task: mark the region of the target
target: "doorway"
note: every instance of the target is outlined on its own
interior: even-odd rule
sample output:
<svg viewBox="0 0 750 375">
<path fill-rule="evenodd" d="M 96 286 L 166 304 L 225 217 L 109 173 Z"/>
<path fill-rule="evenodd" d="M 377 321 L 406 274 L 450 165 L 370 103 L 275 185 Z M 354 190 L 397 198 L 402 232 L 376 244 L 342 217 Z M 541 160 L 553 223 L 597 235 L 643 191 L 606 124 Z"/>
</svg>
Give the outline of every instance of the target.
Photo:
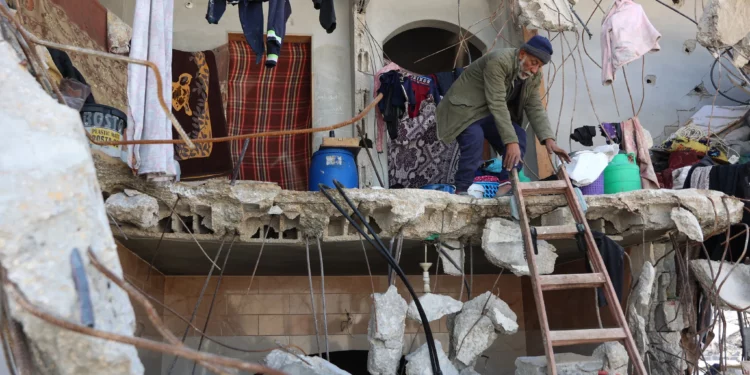
<svg viewBox="0 0 750 375">
<path fill-rule="evenodd" d="M 389 59 L 405 69 L 419 74 L 426 75 L 453 70 L 454 66 L 463 67 L 482 56 L 482 51 L 469 40 L 467 44 L 469 49 L 469 53 L 458 47 L 459 36 L 456 32 L 434 27 L 417 27 L 399 33 L 388 40 L 383 46 L 385 54 Z"/>
</svg>

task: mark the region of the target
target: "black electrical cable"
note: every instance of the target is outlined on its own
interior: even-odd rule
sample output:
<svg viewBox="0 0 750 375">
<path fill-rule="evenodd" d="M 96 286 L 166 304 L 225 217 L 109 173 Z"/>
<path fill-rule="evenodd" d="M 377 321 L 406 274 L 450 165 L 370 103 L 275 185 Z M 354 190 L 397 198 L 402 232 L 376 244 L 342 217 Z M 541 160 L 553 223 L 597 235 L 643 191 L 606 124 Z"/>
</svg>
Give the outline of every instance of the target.
<svg viewBox="0 0 750 375">
<path fill-rule="evenodd" d="M 739 104 L 746 105 L 750 104 L 750 101 L 746 102 L 743 102 L 733 98 L 720 91 L 714 79 L 714 71 L 716 66 L 719 62 L 722 56 L 731 49 L 727 49 L 719 55 L 715 60 L 712 66 L 710 73 L 710 80 L 713 86 L 717 93 L 729 100 Z"/>
<path fill-rule="evenodd" d="M 332 188 L 319 183 L 320 190 L 325 196 L 359 233 L 363 235 L 372 246 L 380 253 L 396 272 L 403 282 L 413 299 L 423 323 L 433 374 L 438 375 L 442 375 L 438 361 L 437 352 L 430 326 L 420 302 L 413 288 L 407 278 L 404 272 L 388 252 L 373 229 L 367 222 L 361 213 L 351 201 L 345 193 L 341 184 L 334 180 L 340 194 L 372 235 L 372 239 L 359 225 L 340 205 L 327 190 Z"/>
</svg>

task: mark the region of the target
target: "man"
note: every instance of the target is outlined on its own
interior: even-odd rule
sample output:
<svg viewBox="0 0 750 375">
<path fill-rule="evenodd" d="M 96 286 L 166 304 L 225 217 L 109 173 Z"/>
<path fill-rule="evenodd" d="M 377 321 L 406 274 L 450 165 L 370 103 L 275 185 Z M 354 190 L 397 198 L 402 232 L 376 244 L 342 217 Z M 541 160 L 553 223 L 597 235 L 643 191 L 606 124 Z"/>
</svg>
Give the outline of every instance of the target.
<svg viewBox="0 0 750 375">
<path fill-rule="evenodd" d="M 549 40 L 542 36 L 535 36 L 518 49 L 501 49 L 490 52 L 470 65 L 451 87 L 437 108 L 437 129 L 439 138 L 447 143 L 457 140 L 461 151 L 458 170 L 455 177 L 455 183 L 458 193 L 465 192 L 473 182 L 475 172 L 482 163 L 483 143 L 486 138 L 498 154 L 503 155 L 503 169 L 509 171 L 514 167 L 520 170 L 526 147 L 526 134 L 521 125 L 524 112 L 538 138 L 550 154 L 554 153 L 566 162 L 571 162 L 568 154 L 557 146 L 539 92 L 542 65 L 549 63 L 553 51 Z"/>
</svg>

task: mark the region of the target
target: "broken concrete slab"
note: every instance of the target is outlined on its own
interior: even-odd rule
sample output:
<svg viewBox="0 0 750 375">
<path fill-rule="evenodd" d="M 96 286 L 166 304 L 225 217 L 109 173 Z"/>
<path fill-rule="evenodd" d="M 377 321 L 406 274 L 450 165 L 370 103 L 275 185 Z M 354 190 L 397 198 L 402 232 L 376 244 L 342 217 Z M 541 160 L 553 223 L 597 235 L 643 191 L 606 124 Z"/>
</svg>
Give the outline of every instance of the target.
<svg viewBox="0 0 750 375">
<path fill-rule="evenodd" d="M 620 343 L 614 342 L 603 344 L 596 348 L 592 356 L 587 356 L 571 353 L 565 353 L 555 354 L 555 362 L 558 375 L 597 375 L 602 368 L 610 374 L 626 374 L 629 358 L 625 349 Z M 547 361 L 545 356 L 537 356 L 535 357 L 518 357 L 515 362 L 516 368 L 516 375 L 547 375 Z"/>
<path fill-rule="evenodd" d="M 715 49 L 720 49 L 732 46 L 739 42 L 750 33 L 750 8 L 745 0 L 712 0 L 705 7 L 698 25 L 697 41 L 706 48 Z"/>
<path fill-rule="evenodd" d="M 685 324 L 683 316 L 684 307 L 681 307 L 679 301 L 669 301 L 667 302 L 660 303 L 655 307 L 654 318 L 654 323 L 651 329 L 658 332 L 678 332 L 685 328 Z"/>
<path fill-rule="evenodd" d="M 444 316 L 462 311 L 463 303 L 449 296 L 430 293 L 428 293 L 418 298 L 424 310 L 426 316 L 429 322 L 441 319 Z M 407 312 L 407 316 L 411 319 L 420 322 L 422 322 L 415 303 L 413 300 L 409 305 Z"/>
<path fill-rule="evenodd" d="M 462 271 L 453 264 L 460 265 L 462 264 L 463 256 L 464 256 L 462 248 L 463 247 L 460 241 L 452 240 L 443 241 L 448 245 L 458 250 L 453 250 L 445 246 L 441 246 L 442 251 L 440 256 L 441 261 L 444 273 L 454 276 L 462 276 Z M 445 254 L 449 257 L 451 260 L 448 259 Z"/>
<path fill-rule="evenodd" d="M 275 349 L 265 357 L 265 363 L 267 367 L 283 372 L 289 375 L 350 375 L 349 373 L 339 368 L 333 364 L 320 357 L 312 357 L 301 354 L 293 354 L 283 350 Z"/>
<path fill-rule="evenodd" d="M 716 290 L 719 290 L 719 300 L 723 306 L 733 309 L 740 310 L 746 309 L 750 304 L 750 288 L 746 287 L 750 284 L 750 265 L 740 264 L 736 264 L 727 262 L 721 263 L 716 261 L 700 260 L 691 260 L 690 266 L 701 286 L 709 295 L 716 296 Z"/>
<path fill-rule="evenodd" d="M 0 258 L 10 280 L 15 282 L 31 303 L 45 311 L 69 321 L 80 321 L 79 297 L 72 276 L 70 257 L 73 249 L 78 249 L 83 257 L 97 329 L 127 336 L 133 335 L 135 327 L 134 311 L 127 294 L 90 265 L 85 251 L 92 249 L 103 264 L 119 277 L 123 275 L 90 152 L 90 147 L 78 112 L 52 99 L 23 67 L 8 43 L 0 43 L 0 122 L 8 141 L 0 150 Z M 10 298 L 11 318 L 20 323 L 34 353 L 33 360 L 40 369 L 54 368 L 54 374 L 143 374 L 144 369 L 133 346 L 86 336 L 48 324 L 26 312 Z"/>
<path fill-rule="evenodd" d="M 396 373 L 402 355 L 407 303 L 399 294 L 395 286 L 390 286 L 386 293 L 375 293 L 368 330 L 368 340 L 370 347 L 367 364 L 369 373 L 375 375 L 390 375 Z"/>
<path fill-rule="evenodd" d="M 415 351 L 405 356 L 407 362 L 405 369 L 407 375 L 433 375 L 427 342 Z M 442 374 L 447 375 L 459 375 L 458 371 L 445 354 L 445 353 L 440 342 L 436 340 L 434 341 L 437 353 L 438 361 Z"/>
<path fill-rule="evenodd" d="M 500 218 L 488 219 L 487 221 L 482 238 L 482 247 L 485 251 L 485 255 L 490 262 L 499 267 L 509 269 L 518 276 L 529 275 L 529 268 L 525 255 L 524 244 L 519 224 L 512 221 Z M 551 274 L 554 270 L 555 260 L 558 258 L 554 247 L 546 241 L 540 240 L 537 243 L 539 254 L 535 256 L 538 274 Z"/>
<path fill-rule="evenodd" d="M 650 262 L 645 262 L 638 280 L 638 284 L 633 291 L 629 300 L 627 311 L 627 320 L 637 348 L 643 357 L 648 347 L 648 338 L 646 328 L 649 321 L 649 316 L 651 299 L 654 283 L 656 279 L 656 272 L 653 266 Z"/>
<path fill-rule="evenodd" d="M 132 224 L 142 229 L 152 229 L 157 227 L 160 219 L 159 212 L 159 204 L 156 199 L 150 196 L 131 189 L 125 189 L 124 192 L 111 195 L 105 202 L 105 206 L 108 213 L 119 222 L 123 222 Z"/>
<path fill-rule="evenodd" d="M 490 347 L 497 337 L 497 332 L 505 334 L 512 334 L 518 331 L 517 316 L 505 302 L 495 296 L 490 292 L 486 292 L 465 303 L 460 313 L 449 319 L 449 332 L 452 332 L 451 341 L 450 355 L 457 367 L 462 370 L 467 367 L 473 367 L 477 359 L 486 349 Z"/>
<path fill-rule="evenodd" d="M 519 0 L 517 7 L 517 14 L 521 25 L 529 29 L 541 29 L 551 31 L 576 31 L 576 26 L 575 19 L 571 11 L 571 6 L 567 0 Z"/>
<path fill-rule="evenodd" d="M 682 374 L 687 368 L 687 363 L 683 358 L 683 349 L 681 345 L 681 336 L 680 332 L 649 332 L 650 350 L 650 355 L 654 355 L 651 361 L 652 370 L 654 374 Z"/>
<path fill-rule="evenodd" d="M 468 367 L 460 371 L 459 375 L 481 375 L 476 371 L 473 369 L 475 368 Z"/>
<path fill-rule="evenodd" d="M 681 233 L 687 236 L 691 240 L 699 242 L 703 242 L 704 239 L 702 230 L 697 218 L 689 211 L 681 207 L 676 207 L 672 209 L 671 218 L 675 223 L 677 230 Z"/>
<path fill-rule="evenodd" d="M 216 179 L 197 182 L 179 182 L 162 185 L 151 184 L 133 175 L 125 164 L 96 150 L 94 156 L 99 180 L 104 192 L 111 195 L 130 189 L 138 190 L 155 198 L 166 207 L 172 207 L 179 196 L 176 214 L 208 219 L 210 233 L 195 234 L 199 240 L 219 240 L 228 233 L 238 233 L 240 242 L 263 242 L 257 235 L 264 225 L 271 225 L 278 232 L 295 229 L 299 234 L 296 239 L 268 240 L 303 244 L 304 236 L 322 236 L 325 241 L 359 241 L 359 234 L 347 225 L 340 214 L 321 193 L 289 191 L 282 190 L 275 184 L 239 180 L 233 187 L 227 179 Z M 442 233 L 445 238 L 479 238 L 489 218 L 510 217 L 510 197 L 478 200 L 468 197 L 418 189 L 350 189 L 347 193 L 363 214 L 380 229 L 380 237 L 392 237 L 402 233 L 406 239 L 424 239 L 435 233 Z M 729 213 L 720 203 L 724 194 L 716 191 L 689 190 L 644 190 L 611 195 L 587 196 L 586 201 L 589 207 L 586 215 L 589 221 L 603 219 L 608 222 L 608 235 L 624 235 L 623 246 L 642 241 L 645 229 L 646 241 L 651 241 L 676 228 L 670 217 L 672 207 L 681 206 L 693 212 L 706 212 L 698 218 L 705 233 L 724 229 L 742 218 L 743 203 L 733 199 L 726 200 Z M 527 210 L 531 220 L 568 204 L 562 196 L 536 196 L 527 198 Z M 129 236 L 153 237 L 159 228 L 142 229 L 125 224 L 122 230 Z M 165 234 L 165 238 L 192 240 L 191 236 L 183 230 Z M 281 208 L 284 214 L 274 217 L 267 212 L 274 206 Z"/>
</svg>

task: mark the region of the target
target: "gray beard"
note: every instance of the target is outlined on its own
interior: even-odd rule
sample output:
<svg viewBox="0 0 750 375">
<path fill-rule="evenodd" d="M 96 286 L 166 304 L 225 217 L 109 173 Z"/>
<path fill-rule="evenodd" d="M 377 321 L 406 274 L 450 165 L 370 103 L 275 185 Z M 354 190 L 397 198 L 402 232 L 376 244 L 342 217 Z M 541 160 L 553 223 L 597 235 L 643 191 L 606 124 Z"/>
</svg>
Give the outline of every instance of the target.
<svg viewBox="0 0 750 375">
<path fill-rule="evenodd" d="M 525 57 L 519 60 L 520 69 L 518 74 L 518 78 L 522 80 L 525 80 L 531 77 L 533 74 L 529 72 L 523 70 L 523 65 L 525 61 Z"/>
</svg>

